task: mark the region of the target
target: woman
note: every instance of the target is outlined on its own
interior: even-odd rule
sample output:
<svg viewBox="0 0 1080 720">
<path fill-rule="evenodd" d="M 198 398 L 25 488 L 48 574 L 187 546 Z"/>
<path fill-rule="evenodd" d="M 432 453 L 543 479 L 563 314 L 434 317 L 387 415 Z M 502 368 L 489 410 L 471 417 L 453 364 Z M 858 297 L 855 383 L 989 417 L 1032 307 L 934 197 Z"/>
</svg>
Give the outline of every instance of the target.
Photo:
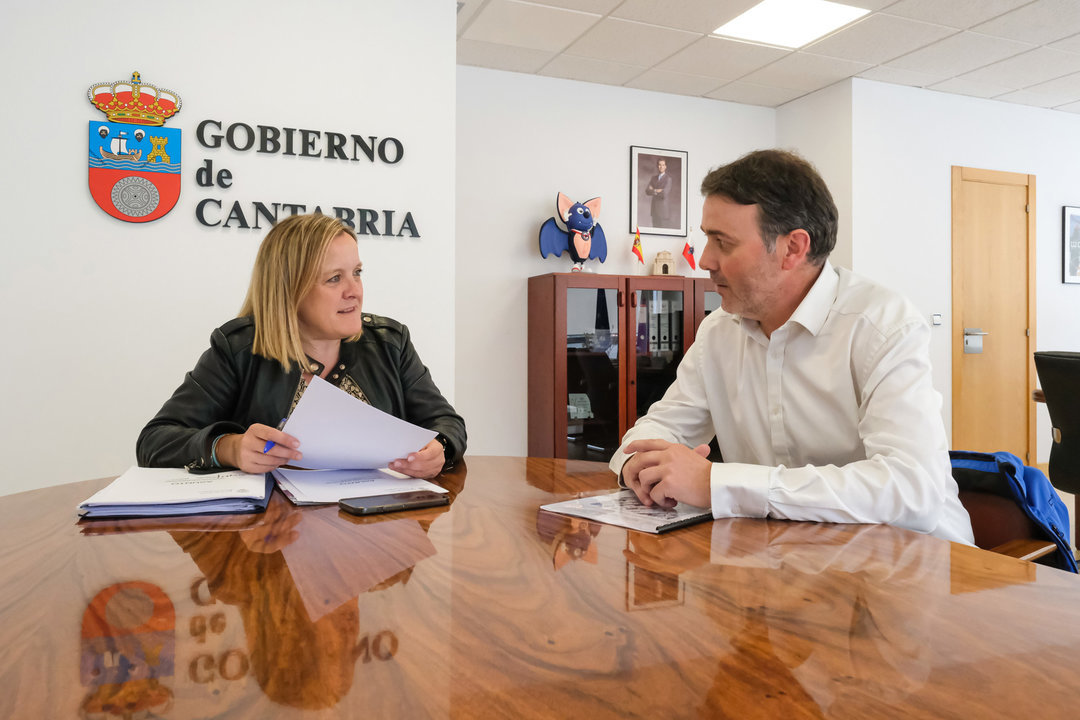
<svg viewBox="0 0 1080 720">
<path fill-rule="evenodd" d="M 315 214 L 292 216 L 276 224 L 259 247 L 250 285 L 239 317 L 212 332 L 210 346 L 171 397 L 142 431 L 137 442 L 138 463 L 150 467 L 187 467 L 198 471 L 231 466 L 250 473 L 263 473 L 303 457 L 299 441 L 274 426 L 291 411 L 314 374 L 388 414 L 440 433 L 428 445 L 390 463 L 389 468 L 420 479 L 433 477 L 462 457 L 467 442 L 464 422 L 438 390 L 413 347 L 406 326 L 386 318 L 362 312 L 363 291 L 356 235 L 337 218 Z"/>
</svg>

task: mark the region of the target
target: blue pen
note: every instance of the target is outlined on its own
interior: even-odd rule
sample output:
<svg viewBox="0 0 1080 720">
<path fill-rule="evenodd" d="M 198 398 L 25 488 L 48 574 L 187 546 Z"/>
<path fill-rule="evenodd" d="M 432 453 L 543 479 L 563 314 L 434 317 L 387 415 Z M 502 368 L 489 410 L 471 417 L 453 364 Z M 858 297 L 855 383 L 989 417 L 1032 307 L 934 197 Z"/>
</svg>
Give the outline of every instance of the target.
<svg viewBox="0 0 1080 720">
<path fill-rule="evenodd" d="M 275 444 L 273 441 L 267 441 L 262 454 L 266 454 Z M 282 430 L 285 424 L 286 424 L 287 418 L 283 418 L 277 426 L 276 430 Z"/>
</svg>

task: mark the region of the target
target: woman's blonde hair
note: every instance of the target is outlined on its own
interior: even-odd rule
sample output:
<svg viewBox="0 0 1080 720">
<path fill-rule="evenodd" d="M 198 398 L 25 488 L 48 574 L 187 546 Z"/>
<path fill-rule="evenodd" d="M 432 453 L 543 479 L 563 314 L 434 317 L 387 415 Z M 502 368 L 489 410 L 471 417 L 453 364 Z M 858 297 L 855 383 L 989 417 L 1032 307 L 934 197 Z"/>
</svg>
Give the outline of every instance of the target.
<svg viewBox="0 0 1080 720">
<path fill-rule="evenodd" d="M 253 353 L 277 361 L 289 372 L 294 361 L 306 368 L 307 362 L 299 331 L 298 306 L 314 286 L 328 246 L 334 238 L 344 233 L 356 240 L 355 232 L 340 219 L 319 214 L 289 216 L 274 225 L 259 247 L 249 287 L 239 317 L 252 316 L 255 327 Z"/>
</svg>

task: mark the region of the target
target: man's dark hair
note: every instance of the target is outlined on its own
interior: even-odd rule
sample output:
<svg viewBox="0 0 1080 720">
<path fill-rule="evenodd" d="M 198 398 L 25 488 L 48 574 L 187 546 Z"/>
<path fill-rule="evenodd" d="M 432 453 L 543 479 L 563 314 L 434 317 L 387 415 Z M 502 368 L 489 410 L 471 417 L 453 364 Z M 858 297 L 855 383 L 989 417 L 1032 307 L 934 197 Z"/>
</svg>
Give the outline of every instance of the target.
<svg viewBox="0 0 1080 720">
<path fill-rule="evenodd" d="M 733 162 L 715 169 L 708 173 L 700 185 L 703 196 L 721 195 L 741 205 L 758 205 L 759 225 L 766 249 L 771 253 L 774 249 L 777 236 L 802 228 L 809 234 L 811 244 L 806 258 L 815 265 L 821 265 L 835 247 L 838 221 L 838 211 L 826 184 L 812 165 L 797 154 L 781 150 L 759 150 L 747 154 Z"/>
</svg>

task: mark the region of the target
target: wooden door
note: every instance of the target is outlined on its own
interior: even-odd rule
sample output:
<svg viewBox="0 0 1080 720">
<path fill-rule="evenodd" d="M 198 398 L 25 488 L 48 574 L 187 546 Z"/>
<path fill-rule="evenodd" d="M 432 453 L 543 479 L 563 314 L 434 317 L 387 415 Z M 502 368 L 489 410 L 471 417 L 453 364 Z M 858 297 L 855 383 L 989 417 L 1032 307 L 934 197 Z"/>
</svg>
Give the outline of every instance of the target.
<svg viewBox="0 0 1080 720">
<path fill-rule="evenodd" d="M 1035 386 L 1033 351 L 1035 347 L 1035 177 L 1031 175 L 954 167 L 952 177 L 952 448 L 977 451 L 1009 450 L 1031 464 L 1035 456 L 1035 408 L 1030 395 Z M 973 349 L 981 341 L 981 352 L 965 352 L 965 342 Z"/>
</svg>

